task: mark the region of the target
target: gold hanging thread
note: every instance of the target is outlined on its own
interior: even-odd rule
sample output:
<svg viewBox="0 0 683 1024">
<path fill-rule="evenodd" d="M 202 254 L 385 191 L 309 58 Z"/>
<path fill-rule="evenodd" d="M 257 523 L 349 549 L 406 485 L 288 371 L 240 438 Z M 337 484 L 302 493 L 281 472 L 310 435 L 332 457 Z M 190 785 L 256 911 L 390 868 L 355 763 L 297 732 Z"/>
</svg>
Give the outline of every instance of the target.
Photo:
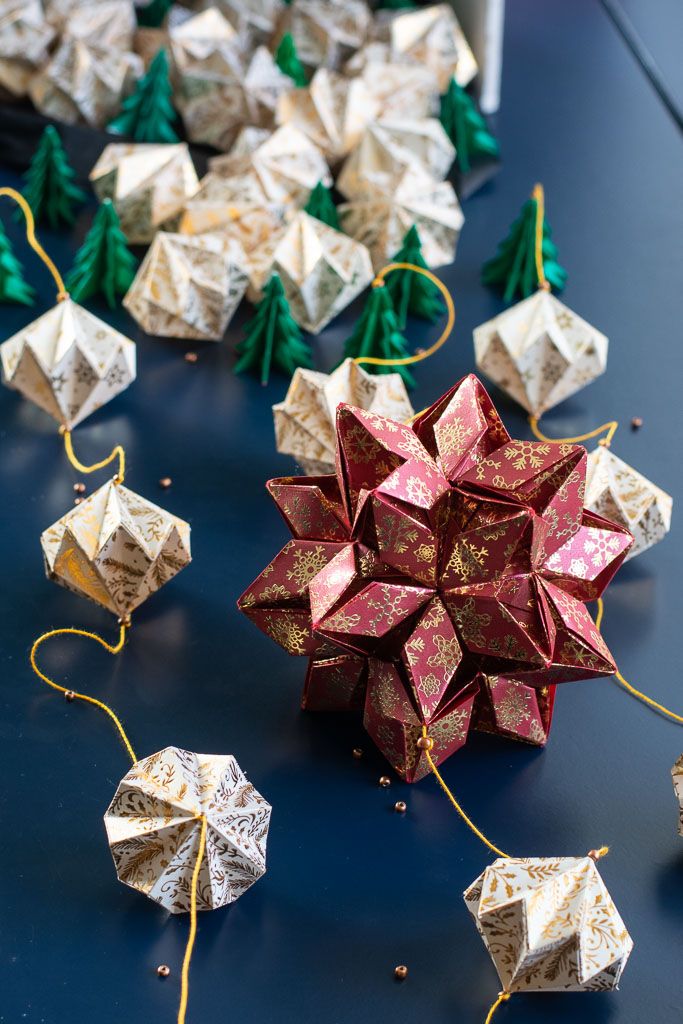
<svg viewBox="0 0 683 1024">
<path fill-rule="evenodd" d="M 497 1010 L 502 1004 L 510 999 L 511 993 L 504 990 L 499 993 L 499 994 L 496 1000 L 490 1009 L 485 1020 L 485 1024 L 490 1024 Z"/>
<path fill-rule="evenodd" d="M 605 436 L 598 442 L 600 446 L 609 448 L 620 423 L 615 420 L 606 422 L 593 430 L 583 434 L 569 437 L 553 438 L 546 435 L 541 431 L 538 425 L 539 418 L 530 414 L 528 421 L 533 434 L 540 441 L 556 444 L 573 443 L 579 443 L 599 436 L 604 433 Z"/>
<path fill-rule="evenodd" d="M 22 194 L 10 187 L 1 187 L 0 196 L 5 196 L 14 200 L 24 213 L 26 224 L 26 238 L 29 244 L 39 257 L 50 272 L 57 286 L 57 301 L 60 302 L 68 298 L 69 294 L 59 271 L 36 237 L 35 230 L 35 220 L 31 208 Z"/>
<path fill-rule="evenodd" d="M 197 929 L 197 890 L 200 872 L 206 845 L 207 819 L 204 813 L 198 816 L 201 823 L 199 847 L 191 881 L 190 928 L 182 967 L 181 980 L 181 994 L 177 1020 L 177 1024 L 185 1024 L 186 1013 L 189 993 L 189 970 Z"/>
<path fill-rule="evenodd" d="M 125 478 L 126 456 L 122 445 L 116 445 L 110 454 L 105 459 L 90 465 L 83 464 L 75 455 L 72 442 L 71 431 L 64 427 L 60 427 L 60 432 L 63 436 L 66 455 L 71 465 L 81 473 L 89 474 L 105 467 L 118 458 L 119 462 L 118 472 L 114 478 L 115 483 L 122 484 Z"/>
<path fill-rule="evenodd" d="M 537 183 L 532 192 L 532 199 L 536 200 L 537 210 L 535 229 L 535 262 L 539 289 L 546 291 L 550 291 L 551 287 L 545 275 L 544 268 L 542 247 L 543 245 L 544 209 L 544 190 L 542 184 Z"/>
</svg>

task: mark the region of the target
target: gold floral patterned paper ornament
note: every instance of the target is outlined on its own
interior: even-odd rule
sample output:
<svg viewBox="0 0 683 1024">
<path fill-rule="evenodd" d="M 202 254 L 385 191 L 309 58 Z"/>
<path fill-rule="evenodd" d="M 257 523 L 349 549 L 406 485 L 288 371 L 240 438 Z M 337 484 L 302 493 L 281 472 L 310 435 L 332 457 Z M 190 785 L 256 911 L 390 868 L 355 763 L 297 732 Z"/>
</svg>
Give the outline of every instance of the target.
<svg viewBox="0 0 683 1024">
<path fill-rule="evenodd" d="M 368 373 L 352 359 L 346 359 L 330 375 L 300 367 L 294 372 L 285 400 L 273 406 L 277 451 L 294 457 L 306 475 L 313 476 L 334 473 L 336 440 L 335 419 L 338 405 L 343 402 L 379 415 L 403 422 L 411 418 L 414 413 L 402 378 L 398 373 L 382 375 Z"/>
<path fill-rule="evenodd" d="M 141 144 L 115 143 L 106 146 L 88 177 L 99 200 L 110 199 L 115 206 L 123 231 L 130 242 L 143 244 L 151 242 L 159 228 L 173 229 L 187 200 L 198 188 L 198 181 L 187 144 Z"/>
<path fill-rule="evenodd" d="M 422 64 L 437 74 L 440 92 L 444 92 L 452 76 L 461 87 L 466 86 L 475 76 L 478 70 L 475 58 L 451 6 L 445 3 L 400 14 L 391 18 L 388 23 L 388 36 L 392 54 L 400 60 Z"/>
<path fill-rule="evenodd" d="M 135 763 L 121 782 L 104 819 L 107 834 L 119 880 L 144 894 L 172 913 L 189 911 L 193 872 L 197 861 L 202 815 L 206 818 L 206 840 L 197 885 L 197 910 L 212 910 L 232 903 L 266 872 L 266 846 L 271 807 L 248 781 L 233 756 L 198 754 L 171 746 Z"/>
<path fill-rule="evenodd" d="M 672 767 L 672 778 L 674 787 L 674 791 L 679 804 L 679 834 L 683 836 L 683 754 Z"/>
<path fill-rule="evenodd" d="M 67 297 L 46 313 L 0 345 L 0 356 L 4 381 L 51 415 L 61 426 L 71 429 L 129 386 L 136 376 L 136 347 L 132 341 Z"/>
<path fill-rule="evenodd" d="M 42 534 L 41 542 L 48 578 L 104 607 L 123 620 L 191 561 L 190 525 L 125 487 L 114 478 L 70 510 Z"/>
<path fill-rule="evenodd" d="M 300 60 L 306 65 L 313 68 L 324 67 L 339 68 L 350 55 L 364 43 L 371 26 L 371 13 L 365 0 L 292 0 L 281 23 L 281 30 L 290 32 L 293 37 Z"/>
<path fill-rule="evenodd" d="M 439 106 L 439 83 L 433 71 L 425 65 L 401 63 L 395 61 L 389 47 L 382 42 L 372 42 L 357 52 L 344 67 L 344 74 L 360 77 L 368 92 L 378 105 L 378 118 L 421 118 L 437 115 Z"/>
<path fill-rule="evenodd" d="M 0 0 L 0 87 L 16 97 L 20 97 L 26 94 L 31 77 L 47 58 L 49 48 L 55 36 L 55 30 L 46 19 L 40 0 Z"/>
</svg>

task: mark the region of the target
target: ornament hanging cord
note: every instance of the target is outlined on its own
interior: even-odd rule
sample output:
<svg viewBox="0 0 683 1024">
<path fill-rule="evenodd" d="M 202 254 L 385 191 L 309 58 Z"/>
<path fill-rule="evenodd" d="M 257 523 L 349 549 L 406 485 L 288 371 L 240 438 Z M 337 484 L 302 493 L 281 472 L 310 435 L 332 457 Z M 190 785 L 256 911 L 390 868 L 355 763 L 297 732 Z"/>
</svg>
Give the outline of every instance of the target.
<svg viewBox="0 0 683 1024">
<path fill-rule="evenodd" d="M 80 472 L 89 474 L 105 467 L 118 458 L 119 462 L 118 471 L 114 478 L 115 483 L 122 484 L 125 478 L 126 459 L 125 451 L 121 445 L 116 445 L 105 459 L 90 465 L 82 464 L 74 453 L 71 436 L 71 431 L 64 427 L 60 427 L 60 432 L 63 436 L 66 455 L 72 466 Z"/>
<path fill-rule="evenodd" d="M 69 297 L 63 280 L 56 266 L 36 237 L 35 230 L 35 220 L 31 208 L 23 195 L 13 188 L 7 187 L 0 187 L 0 197 L 5 196 L 14 200 L 21 209 L 24 215 L 26 223 L 26 238 L 29 244 L 50 272 L 57 286 L 57 301 L 60 302 Z"/>
</svg>

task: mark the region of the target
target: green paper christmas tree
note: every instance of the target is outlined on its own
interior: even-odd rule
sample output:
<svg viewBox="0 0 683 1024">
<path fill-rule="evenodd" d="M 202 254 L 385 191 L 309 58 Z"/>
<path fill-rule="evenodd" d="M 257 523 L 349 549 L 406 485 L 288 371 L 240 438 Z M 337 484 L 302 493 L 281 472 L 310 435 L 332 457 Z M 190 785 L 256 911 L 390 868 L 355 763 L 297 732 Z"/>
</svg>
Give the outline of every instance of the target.
<svg viewBox="0 0 683 1024">
<path fill-rule="evenodd" d="M 257 303 L 255 315 L 245 326 L 246 335 L 237 347 L 238 360 L 235 366 L 235 374 L 248 370 L 260 373 L 262 385 L 267 385 L 272 367 L 290 377 L 299 366 L 311 368 L 312 362 L 310 346 L 304 340 L 297 324 L 293 320 L 280 278 L 274 273 L 263 291 L 263 298 Z"/>
<path fill-rule="evenodd" d="M 340 231 L 339 222 L 336 207 L 332 199 L 330 192 L 321 181 L 319 182 L 312 191 L 304 208 L 305 212 L 333 228 Z"/>
<path fill-rule="evenodd" d="M 124 100 L 120 114 L 108 125 L 108 131 L 127 136 L 139 142 L 164 143 L 175 143 L 179 141 L 171 123 L 178 118 L 171 101 L 172 89 L 169 78 L 168 58 L 165 50 L 161 49 L 154 57 L 146 74 L 139 80 L 133 93 Z"/>
<path fill-rule="evenodd" d="M 297 87 L 305 87 L 307 84 L 307 78 L 305 70 L 298 56 L 294 39 L 290 33 L 285 33 L 282 38 L 275 53 L 275 61 L 280 70 L 286 75 L 289 76 Z"/>
<path fill-rule="evenodd" d="M 539 208 L 538 199 L 533 196 L 523 206 L 520 215 L 512 224 L 508 236 L 499 243 L 496 255 L 485 263 L 482 269 L 482 280 L 484 284 L 502 288 L 505 301 L 510 302 L 517 293 L 526 298 L 533 294 L 540 285 L 536 262 L 536 227 Z M 561 290 L 566 283 L 567 273 L 557 260 L 557 249 L 551 237 L 551 230 L 544 217 L 543 222 L 542 259 L 545 278 L 552 289 Z"/>
<path fill-rule="evenodd" d="M 83 203 L 86 198 L 85 193 L 75 185 L 75 172 L 69 163 L 56 128 L 52 125 L 47 125 L 44 130 L 25 176 L 26 185 L 23 194 L 33 213 L 36 222 L 47 221 L 52 228 L 57 228 L 61 221 L 71 226 L 75 219 L 75 206 Z M 24 215 L 18 210 L 17 219 L 22 220 Z"/>
<path fill-rule="evenodd" d="M 388 359 L 401 359 L 409 357 L 406 340 L 401 333 L 387 285 L 372 287 L 360 318 L 353 332 L 345 343 L 344 358 L 370 357 Z M 407 366 L 387 366 L 368 364 L 361 364 L 364 370 L 375 373 L 385 373 L 399 372 L 408 388 L 415 387 L 415 381 Z"/>
<path fill-rule="evenodd" d="M 452 77 L 446 91 L 440 98 L 440 121 L 451 141 L 456 148 L 456 159 L 460 170 L 464 175 L 470 172 L 473 163 L 486 157 L 496 158 L 499 154 L 499 146 L 497 140 L 489 131 L 485 120 L 476 107 L 470 95 Z"/>
<path fill-rule="evenodd" d="M 11 243 L 4 230 L 0 224 L 0 302 L 20 303 L 26 305 L 33 305 L 35 298 L 35 293 L 33 289 L 24 279 L 22 266 L 13 251 Z"/>
<path fill-rule="evenodd" d="M 137 261 L 129 249 L 115 209 L 110 200 L 105 200 L 96 214 L 91 227 L 81 247 L 76 255 L 74 265 L 67 279 L 66 286 L 72 298 L 79 303 L 99 293 L 103 294 L 111 308 L 116 308 L 118 296 L 126 293 L 137 271 Z"/>
<path fill-rule="evenodd" d="M 139 26 L 156 28 L 162 25 L 173 3 L 173 0 L 153 0 L 145 6 L 136 8 L 137 22 Z"/>
<path fill-rule="evenodd" d="M 384 0 L 378 5 L 378 9 L 393 10 L 413 9 L 417 6 L 414 0 Z"/>
<path fill-rule="evenodd" d="M 394 270 L 385 278 L 385 285 L 393 301 L 400 329 L 405 329 L 408 313 L 413 314 L 433 322 L 444 313 L 444 303 L 438 288 L 427 277 L 410 270 Z M 422 255 L 421 244 L 417 228 L 414 224 L 405 235 L 402 246 L 390 262 L 410 263 L 425 269 L 429 269 Z"/>
</svg>

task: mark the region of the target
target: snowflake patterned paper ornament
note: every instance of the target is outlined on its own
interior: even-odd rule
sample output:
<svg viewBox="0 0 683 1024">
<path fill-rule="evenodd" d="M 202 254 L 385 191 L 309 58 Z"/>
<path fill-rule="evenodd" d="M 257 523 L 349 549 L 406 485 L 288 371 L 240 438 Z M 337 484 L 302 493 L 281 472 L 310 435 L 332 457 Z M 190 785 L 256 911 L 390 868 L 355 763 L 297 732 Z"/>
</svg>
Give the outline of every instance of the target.
<svg viewBox="0 0 683 1024">
<path fill-rule="evenodd" d="M 585 504 L 587 508 L 629 530 L 634 538 L 634 544 L 628 554 L 628 558 L 636 556 L 663 539 L 670 529 L 673 498 L 616 456 L 607 446 L 599 446 L 588 455 Z"/>
<path fill-rule="evenodd" d="M 155 237 L 122 303 L 147 334 L 190 339 L 220 341 L 245 292 L 248 281 L 244 268 L 245 254 L 238 240 L 222 234 L 207 234 L 192 236 L 160 231 Z"/>
<path fill-rule="evenodd" d="M 193 873 L 197 862 L 202 817 L 206 818 L 206 839 L 197 886 L 197 910 L 212 910 L 232 903 L 265 873 L 267 836 L 272 808 L 249 782 L 232 755 L 199 754 L 170 746 L 135 763 L 120 783 L 113 800 L 103 818 L 119 881 L 144 894 L 172 913 L 189 912 Z"/>
<path fill-rule="evenodd" d="M 132 341 L 70 299 L 66 298 L 46 313 L 0 345 L 0 355 L 4 382 L 47 412 L 63 427 L 71 429 L 128 387 L 136 377 L 136 347 Z"/>
<path fill-rule="evenodd" d="M 537 418 L 583 388 L 606 370 L 608 338 L 581 318 L 547 291 L 541 289 L 530 297 L 516 304 L 474 330 L 475 359 L 477 368 L 532 415 Z"/>
<path fill-rule="evenodd" d="M 598 871 L 594 857 L 498 858 L 464 893 L 465 903 L 492 958 L 505 993 L 569 991 L 606 991 L 616 989 L 632 949 L 633 942 Z"/>
<path fill-rule="evenodd" d="M 290 653 L 310 657 L 304 700 L 307 707 L 356 707 L 365 700 L 365 725 L 398 774 L 413 782 L 431 770 L 415 741 L 426 727 L 434 744 L 432 756 L 438 764 L 465 742 L 472 716 L 482 722 L 486 707 L 474 706 L 485 677 L 503 676 L 530 688 L 548 688 L 548 704 L 555 684 L 614 673 L 614 662 L 583 602 L 599 597 L 625 557 L 633 538 L 623 529 L 583 509 L 586 450 L 574 445 L 511 440 L 480 381 L 469 375 L 408 426 L 361 409 L 341 405 L 337 412 L 337 475 L 273 480 L 268 486 L 294 537 L 238 601 L 245 614 Z M 503 723 L 506 694 L 499 689 L 484 695 L 484 703 L 494 699 L 493 724 L 502 734 L 519 736 L 522 726 Z M 549 707 L 530 704 L 528 734 L 519 738 L 541 741 L 537 730 L 549 727 Z"/>
<path fill-rule="evenodd" d="M 41 535 L 41 544 L 48 578 L 102 606 L 123 620 L 191 561 L 190 525 L 125 487 L 115 477 L 71 509 Z"/>
<path fill-rule="evenodd" d="M 143 244 L 150 243 L 159 229 L 174 229 L 185 204 L 198 188 L 198 179 L 186 144 L 114 143 L 106 146 L 90 173 L 89 179 L 99 200 L 111 199 L 121 222 L 121 227 L 129 242 Z"/>
<path fill-rule="evenodd" d="M 544 746 L 548 739 L 552 720 L 555 694 L 555 686 L 538 687 L 525 680 L 523 676 L 513 678 L 503 674 L 495 675 L 481 675 L 477 679 L 479 686 L 472 714 L 471 727 L 479 731 L 490 733 L 538 746 Z"/>
<path fill-rule="evenodd" d="M 45 17 L 40 0 L 0 0 L 0 87 L 17 98 L 26 95 L 30 81 L 34 73 L 47 59 L 49 47 L 55 37 L 55 31 Z"/>
<path fill-rule="evenodd" d="M 310 68 L 324 67 L 337 69 L 364 43 L 371 26 L 371 13 L 365 0 L 291 0 L 281 24 L 281 32 L 288 31 L 293 37 L 300 60 Z"/>
<path fill-rule="evenodd" d="M 676 762 L 672 769 L 672 776 L 675 794 L 679 804 L 679 834 L 683 836 L 683 754 Z"/>
<path fill-rule="evenodd" d="M 352 359 L 346 359 L 330 374 L 299 368 L 294 374 L 284 400 L 273 407 L 277 451 L 294 457 L 307 475 L 314 476 L 335 473 L 335 417 L 338 404 L 345 403 L 404 423 L 415 414 L 400 374 L 377 375 L 368 373 Z"/>
</svg>

